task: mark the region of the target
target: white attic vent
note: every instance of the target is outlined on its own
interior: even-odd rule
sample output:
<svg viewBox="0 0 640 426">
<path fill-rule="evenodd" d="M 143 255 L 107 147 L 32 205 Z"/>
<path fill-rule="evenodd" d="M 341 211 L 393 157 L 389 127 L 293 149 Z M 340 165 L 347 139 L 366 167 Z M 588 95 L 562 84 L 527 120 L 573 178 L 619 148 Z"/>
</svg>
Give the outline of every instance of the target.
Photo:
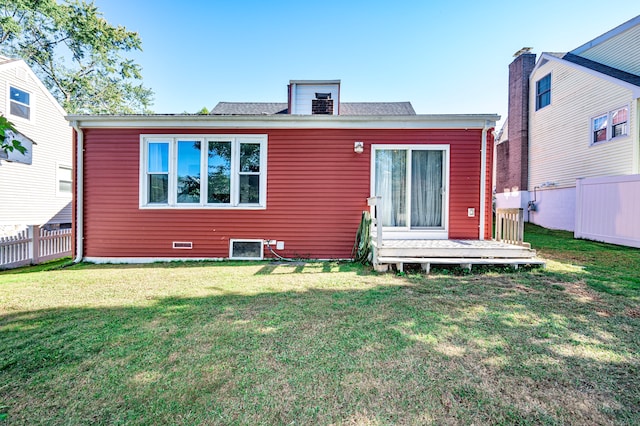
<svg viewBox="0 0 640 426">
<path fill-rule="evenodd" d="M 25 70 L 21 68 L 15 68 L 15 70 L 16 78 L 22 81 L 26 81 L 27 75 Z"/>
<path fill-rule="evenodd" d="M 174 241 L 173 244 L 173 249 L 192 249 L 193 247 L 193 243 L 191 242 L 180 242 Z"/>
</svg>

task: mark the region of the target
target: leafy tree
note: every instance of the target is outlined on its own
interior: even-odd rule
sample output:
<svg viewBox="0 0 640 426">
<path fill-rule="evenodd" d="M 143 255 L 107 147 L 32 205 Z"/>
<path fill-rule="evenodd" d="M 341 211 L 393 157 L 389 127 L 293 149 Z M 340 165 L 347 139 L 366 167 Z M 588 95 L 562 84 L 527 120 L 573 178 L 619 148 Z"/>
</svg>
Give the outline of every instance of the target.
<svg viewBox="0 0 640 426">
<path fill-rule="evenodd" d="M 68 113 L 134 113 L 147 112 L 152 102 L 153 92 L 141 84 L 141 67 L 132 60 L 123 56 L 125 52 L 141 50 L 141 39 L 137 33 L 128 31 L 125 27 L 110 25 L 93 3 L 82 0 L 63 0 L 59 3 L 55 0 L 0 0 L 0 51 L 8 55 L 22 58 L 28 63 Z"/>
<path fill-rule="evenodd" d="M 0 116 L 0 151 L 7 153 L 11 152 L 15 150 L 19 152 L 24 155 L 27 150 L 18 140 L 12 139 L 7 141 L 7 131 L 11 131 L 15 134 L 17 131 L 12 123 L 5 118 L 4 116 Z"/>
<path fill-rule="evenodd" d="M 205 106 L 200 110 L 195 114 L 205 115 L 208 115 L 210 112 L 206 106 Z"/>
</svg>

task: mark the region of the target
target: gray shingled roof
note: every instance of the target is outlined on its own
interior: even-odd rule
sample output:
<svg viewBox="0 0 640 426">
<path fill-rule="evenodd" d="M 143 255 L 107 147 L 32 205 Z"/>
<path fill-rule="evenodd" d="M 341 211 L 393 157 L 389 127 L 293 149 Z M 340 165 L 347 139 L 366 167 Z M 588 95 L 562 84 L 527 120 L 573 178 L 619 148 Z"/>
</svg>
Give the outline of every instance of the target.
<svg viewBox="0 0 640 426">
<path fill-rule="evenodd" d="M 357 103 L 340 103 L 340 115 L 356 116 L 377 115 L 416 115 L 416 114 L 410 102 L 381 102 Z M 209 114 L 216 115 L 263 115 L 288 114 L 288 107 L 287 103 L 267 103 L 245 102 L 219 102 L 212 110 Z"/>
<path fill-rule="evenodd" d="M 567 61 L 593 70 L 620 80 L 640 87 L 640 76 L 623 71 L 598 62 L 593 61 L 571 53 L 567 53 L 561 58 Z"/>
<path fill-rule="evenodd" d="M 286 114 L 288 107 L 287 103 L 278 103 L 242 102 L 220 102 L 211 110 L 210 114 L 215 115 L 263 115 Z"/>
</svg>

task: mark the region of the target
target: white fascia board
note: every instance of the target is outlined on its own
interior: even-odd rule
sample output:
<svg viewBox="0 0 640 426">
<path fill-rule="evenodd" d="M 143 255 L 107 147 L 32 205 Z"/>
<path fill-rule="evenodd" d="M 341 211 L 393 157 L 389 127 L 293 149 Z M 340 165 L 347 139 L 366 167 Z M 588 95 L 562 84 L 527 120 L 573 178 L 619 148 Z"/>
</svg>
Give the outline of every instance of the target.
<svg viewBox="0 0 640 426">
<path fill-rule="evenodd" d="M 290 80 L 290 84 L 312 85 L 338 84 L 338 86 L 341 82 L 342 81 L 338 79 L 336 80 Z"/>
<path fill-rule="evenodd" d="M 555 62 L 560 63 L 577 70 L 617 85 L 622 87 L 631 91 L 634 99 L 640 98 L 640 87 L 608 75 L 569 61 L 547 53 L 542 53 L 530 75 L 530 83 L 533 83 L 533 76 L 538 69 L 541 67 L 544 60 L 551 62 Z"/>
<path fill-rule="evenodd" d="M 60 113 L 64 117 L 67 113 L 59 103 L 53 96 L 50 91 L 46 88 L 42 82 L 29 66 L 28 66 L 24 60 L 20 59 L 15 59 L 15 60 L 0 65 L 0 71 L 17 67 L 24 69 L 31 77 L 39 88 L 45 95 L 48 99 Z M 14 83 L 18 83 L 14 81 Z"/>
<path fill-rule="evenodd" d="M 77 123 L 80 128 L 165 128 L 252 129 L 482 129 L 486 127 L 494 127 L 500 116 L 496 114 L 452 114 L 448 115 L 374 116 L 299 116 L 295 115 L 253 116 L 218 116 L 184 115 L 71 115 L 66 117 L 69 121 Z"/>
<path fill-rule="evenodd" d="M 579 55 L 585 51 L 590 49 L 638 25 L 640 25 L 640 14 L 634 18 L 605 33 L 569 52 L 574 54 Z"/>
</svg>

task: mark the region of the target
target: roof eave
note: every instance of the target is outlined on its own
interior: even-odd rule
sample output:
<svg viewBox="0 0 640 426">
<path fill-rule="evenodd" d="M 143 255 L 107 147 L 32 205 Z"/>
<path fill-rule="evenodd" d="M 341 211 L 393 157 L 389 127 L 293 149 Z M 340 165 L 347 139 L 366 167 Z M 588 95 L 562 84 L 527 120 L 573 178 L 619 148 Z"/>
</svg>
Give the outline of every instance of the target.
<svg viewBox="0 0 640 426">
<path fill-rule="evenodd" d="M 386 116 L 318 116 L 285 115 L 219 116 L 197 115 L 69 115 L 65 118 L 82 128 L 218 128 L 259 129 L 291 128 L 310 129 L 315 128 L 338 129 L 400 129 L 477 128 L 494 127 L 500 116 L 496 114 L 431 114 L 427 115 Z"/>
</svg>

